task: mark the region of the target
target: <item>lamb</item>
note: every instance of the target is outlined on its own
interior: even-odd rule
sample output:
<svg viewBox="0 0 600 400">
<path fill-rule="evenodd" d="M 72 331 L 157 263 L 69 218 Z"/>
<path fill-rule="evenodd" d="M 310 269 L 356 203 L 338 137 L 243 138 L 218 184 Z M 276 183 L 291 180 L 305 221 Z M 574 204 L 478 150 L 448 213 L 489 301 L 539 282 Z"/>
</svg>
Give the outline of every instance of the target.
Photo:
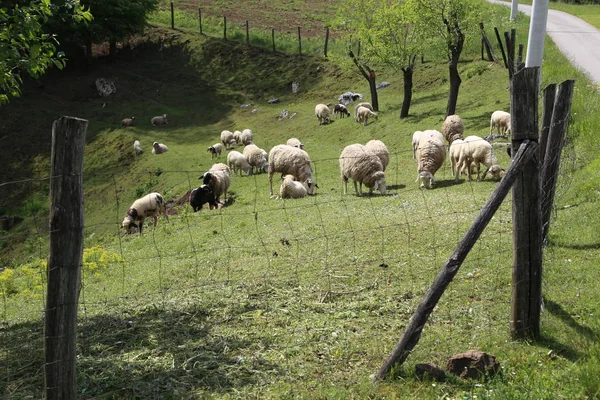
<svg viewBox="0 0 600 400">
<path fill-rule="evenodd" d="M 358 114 L 358 109 L 361 107 L 365 107 L 372 111 L 374 111 L 374 110 L 371 104 L 367 102 L 361 102 L 356 105 L 354 109 L 354 118 L 356 122 L 359 122 L 357 112 Z"/>
<path fill-rule="evenodd" d="M 226 150 L 231 149 L 229 148 L 234 147 L 237 143 L 232 132 L 227 130 L 223 130 L 220 137 L 222 142 L 225 147 Z"/>
<path fill-rule="evenodd" d="M 189 202 L 194 212 L 202 209 L 203 205 L 209 203 L 209 208 L 216 203 L 214 193 L 208 185 L 203 185 L 199 187 L 194 189 L 190 193 L 189 198 Z"/>
<path fill-rule="evenodd" d="M 167 114 L 163 114 L 162 116 L 156 116 L 151 119 L 151 124 L 154 126 L 160 125 L 164 125 L 168 124 Z"/>
<path fill-rule="evenodd" d="M 468 167 L 472 161 L 468 157 L 464 157 L 461 161 L 461 154 L 468 144 L 462 139 L 454 139 L 450 144 L 448 157 L 450 158 L 451 164 L 451 168 L 453 176 L 455 176 L 455 181 L 458 181 L 460 176 L 461 172 L 463 172 L 465 167 Z M 467 163 L 464 165 L 460 162 Z"/>
<path fill-rule="evenodd" d="M 230 169 L 226 164 L 218 163 L 214 165 L 198 179 L 202 179 L 203 185 L 208 186 L 213 193 L 214 199 L 210 207 L 218 208 L 221 195 L 224 195 L 224 205 L 227 201 L 227 191 L 231 182 Z"/>
<path fill-rule="evenodd" d="M 143 149 L 141 147 L 140 141 L 136 140 L 134 142 L 134 153 L 136 156 L 141 154 L 143 153 Z"/>
<path fill-rule="evenodd" d="M 163 214 L 168 223 L 169 219 L 166 210 L 166 204 L 163 197 L 160 193 L 154 192 L 138 199 L 131 205 L 124 218 L 122 225 L 126 233 L 130 234 L 134 227 L 138 228 L 140 236 L 142 235 L 143 223 L 147 217 L 153 217 L 153 226 L 156 227 L 157 223 L 158 215 Z"/>
<path fill-rule="evenodd" d="M 350 112 L 348 110 L 345 105 L 341 104 L 336 104 L 334 107 L 334 116 L 337 118 L 341 118 L 348 117 L 350 116 Z"/>
<path fill-rule="evenodd" d="M 270 151 L 268 155 L 269 193 L 271 196 L 273 195 L 272 180 L 274 174 L 278 172 L 284 175 L 291 174 L 300 182 L 304 182 L 308 179 L 312 179 L 312 173 L 310 157 L 306 151 L 287 145 L 275 145 Z"/>
<path fill-rule="evenodd" d="M 498 133 L 504 135 L 511 135 L 511 117 L 510 113 L 503 111 L 498 110 L 493 112 L 491 116 L 490 123 L 490 135 L 494 134 L 493 133 L 493 129 L 496 128 Z"/>
<path fill-rule="evenodd" d="M 417 182 L 420 181 L 420 188 L 430 189 L 435 181 L 434 176 L 438 169 L 443 165 L 446 155 L 446 150 L 443 136 L 438 130 L 428 130 L 421 132 L 416 132 L 413 136 L 413 157 L 417 162 L 418 166 L 417 169 L 418 173 Z"/>
<path fill-rule="evenodd" d="M 315 107 L 315 114 L 318 120 L 319 124 L 319 125 L 328 124 L 331 122 L 330 119 L 330 110 L 328 106 L 324 104 L 317 104 Z"/>
<path fill-rule="evenodd" d="M 356 122 L 363 122 L 363 125 L 366 126 L 368 122 L 368 117 L 373 117 L 378 118 L 378 114 L 374 112 L 366 107 L 358 107 L 356 110 Z"/>
<path fill-rule="evenodd" d="M 374 153 L 379 157 L 383 167 L 383 171 L 385 172 L 386 168 L 389 163 L 389 152 L 386 146 L 382 141 L 378 140 L 371 140 L 366 143 L 365 147 Z"/>
<path fill-rule="evenodd" d="M 386 194 L 386 185 L 385 176 L 382 163 L 378 156 L 373 152 L 360 144 L 353 144 L 345 147 L 340 155 L 339 162 L 342 181 L 344 185 L 344 194 L 347 194 L 347 185 L 349 177 L 353 180 L 356 196 L 362 196 L 362 184 L 369 188 L 369 195 L 375 190 L 380 190 L 381 194 Z M 360 183 L 360 189 L 357 184 Z"/>
<path fill-rule="evenodd" d="M 304 144 L 301 143 L 299 139 L 295 138 L 291 138 L 287 140 L 286 144 L 300 149 L 304 149 Z"/>
<path fill-rule="evenodd" d="M 248 163 L 253 169 L 256 168 L 259 172 L 261 170 L 266 172 L 268 165 L 264 150 L 253 144 L 249 144 L 243 148 L 243 155 Z"/>
<path fill-rule="evenodd" d="M 288 174 L 284 176 L 283 181 L 280 187 L 280 198 L 284 199 L 289 198 L 301 198 L 305 197 L 309 194 L 313 194 L 314 189 L 319 187 L 310 178 L 303 182 L 295 181 L 295 176 Z"/>
<path fill-rule="evenodd" d="M 447 140 L 450 145 L 457 139 L 463 139 L 464 128 L 464 124 L 461 118 L 457 115 L 449 115 L 444 121 L 442 125 L 442 132 L 443 137 Z"/>
<path fill-rule="evenodd" d="M 239 171 L 240 176 L 242 175 L 242 171 L 246 173 L 246 175 L 250 175 L 252 172 L 252 167 L 248 162 L 243 154 L 237 151 L 230 151 L 227 156 L 227 164 L 232 171 L 234 175 Z"/>
<path fill-rule="evenodd" d="M 241 132 L 240 137 L 240 142 L 245 146 L 253 143 L 253 132 L 249 129 L 245 129 Z"/>
<path fill-rule="evenodd" d="M 135 117 L 130 117 L 132 118 L 126 118 L 121 121 L 121 125 L 122 127 L 126 127 L 133 126 L 134 124 Z"/>
<path fill-rule="evenodd" d="M 218 158 L 222 152 L 223 146 L 221 143 L 217 143 L 213 145 L 209 147 L 208 146 L 207 152 L 208 150 L 211 154 L 211 158 L 212 160 L 215 155 Z"/>
<path fill-rule="evenodd" d="M 477 169 L 477 178 L 479 181 L 484 180 L 488 172 L 496 179 L 500 179 L 502 174 L 505 170 L 499 166 L 491 144 L 479 136 L 469 136 L 463 140 L 466 142 L 465 148 L 461 152 L 461 159 L 458 164 L 468 167 L 468 171 L 469 179 L 471 179 L 471 169 L 473 163 Z M 482 177 L 480 175 L 480 164 L 484 164 L 487 168 Z"/>
<path fill-rule="evenodd" d="M 152 154 L 162 154 L 168 151 L 168 147 L 164 144 L 156 142 L 153 142 L 153 145 Z"/>
<path fill-rule="evenodd" d="M 242 132 L 238 130 L 237 130 L 233 132 L 235 142 L 237 143 L 241 143 L 241 136 Z"/>
</svg>

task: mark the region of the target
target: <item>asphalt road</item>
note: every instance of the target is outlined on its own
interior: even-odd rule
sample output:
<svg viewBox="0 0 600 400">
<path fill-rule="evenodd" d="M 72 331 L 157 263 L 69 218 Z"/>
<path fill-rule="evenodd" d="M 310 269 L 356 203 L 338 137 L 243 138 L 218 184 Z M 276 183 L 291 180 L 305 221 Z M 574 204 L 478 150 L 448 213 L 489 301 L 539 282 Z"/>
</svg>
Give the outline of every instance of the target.
<svg viewBox="0 0 600 400">
<path fill-rule="evenodd" d="M 581 19 L 566 13 L 555 10 L 549 10 L 546 27 L 547 33 L 557 45 L 561 52 L 569 58 L 572 64 L 587 74 L 595 85 L 600 85 L 600 30 L 589 24 Z M 519 4 L 519 11 L 531 16 L 531 12 L 532 6 Z M 510 7 L 510 2 L 495 0 L 487 0 L 491 3 L 504 5 Z"/>
</svg>

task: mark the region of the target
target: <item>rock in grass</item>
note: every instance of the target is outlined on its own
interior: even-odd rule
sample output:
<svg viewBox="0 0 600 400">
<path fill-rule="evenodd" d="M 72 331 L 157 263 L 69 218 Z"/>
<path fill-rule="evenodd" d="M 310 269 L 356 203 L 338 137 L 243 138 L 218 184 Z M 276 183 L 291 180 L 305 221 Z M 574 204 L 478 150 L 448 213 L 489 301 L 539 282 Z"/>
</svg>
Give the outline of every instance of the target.
<svg viewBox="0 0 600 400">
<path fill-rule="evenodd" d="M 447 371 L 463 378 L 478 378 L 495 375 L 500 369 L 500 364 L 496 359 L 496 357 L 481 351 L 473 350 L 466 351 L 468 352 L 455 355 L 448 360 L 447 367 Z"/>
</svg>

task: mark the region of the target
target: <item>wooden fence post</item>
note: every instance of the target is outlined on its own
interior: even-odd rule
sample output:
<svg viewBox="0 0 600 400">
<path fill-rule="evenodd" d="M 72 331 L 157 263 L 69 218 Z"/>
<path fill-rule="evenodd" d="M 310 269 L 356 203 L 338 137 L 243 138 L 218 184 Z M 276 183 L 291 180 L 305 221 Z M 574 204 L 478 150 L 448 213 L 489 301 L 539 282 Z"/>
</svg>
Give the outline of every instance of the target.
<svg viewBox="0 0 600 400">
<path fill-rule="evenodd" d="M 227 40 L 227 19 L 225 15 L 223 18 L 224 23 L 223 24 L 224 28 L 223 29 L 224 40 Z"/>
<path fill-rule="evenodd" d="M 399 365 L 404 362 L 418 342 L 424 327 L 430 315 L 447 287 L 452 281 L 466 257 L 505 198 L 518 176 L 537 150 L 537 143 L 526 140 L 519 150 L 515 152 L 514 158 L 505 175 L 490 197 L 488 201 L 479 214 L 453 253 L 447 261 L 415 311 L 400 341 L 383 365 L 374 376 L 375 380 L 383 378 L 391 369 L 395 365 Z"/>
<path fill-rule="evenodd" d="M 325 43 L 324 46 L 324 56 L 327 57 L 328 48 L 329 34 L 329 27 L 326 27 Z"/>
<path fill-rule="evenodd" d="M 513 186 L 512 194 L 513 200 L 513 262 L 511 312 L 510 326 L 513 338 L 533 338 L 539 336 L 541 303 L 542 243 L 542 232 L 540 202 L 540 180 L 538 154 L 538 150 L 535 155 L 528 163 Z M 516 152 L 522 143 L 527 140 L 538 141 L 538 114 L 539 66 L 515 71 L 511 81 L 511 125 L 512 151 Z"/>
<path fill-rule="evenodd" d="M 549 224 L 560 163 L 561 153 L 563 145 L 564 136 L 568 123 L 574 87 L 574 80 L 567 80 L 559 85 L 556 94 L 546 148 L 541 148 L 545 153 L 541 174 L 541 202 L 542 224 L 542 240 L 546 242 L 549 229 Z"/>
<path fill-rule="evenodd" d="M 298 26 L 298 47 L 299 53 L 301 56 L 302 52 L 301 35 L 301 28 L 302 27 Z"/>
<path fill-rule="evenodd" d="M 198 10 L 199 24 L 199 28 L 200 34 L 203 34 L 202 23 L 202 11 L 200 7 Z"/>
<path fill-rule="evenodd" d="M 249 29 L 249 22 L 250 21 L 246 20 L 246 43 L 249 47 L 250 44 Z"/>
<path fill-rule="evenodd" d="M 174 3 L 172 2 L 170 3 L 171 13 L 171 28 L 173 29 L 175 28 L 174 21 Z"/>
<path fill-rule="evenodd" d="M 85 137 L 88 124 L 87 120 L 70 117 L 63 117 L 53 123 L 52 136 L 50 197 L 50 250 L 47 271 L 47 292 L 44 334 L 45 356 L 44 376 L 45 380 L 45 400 L 76 399 L 76 333 L 78 302 L 80 288 L 83 241 L 84 215 L 82 178 Z"/>
<path fill-rule="evenodd" d="M 272 47 L 274 54 L 276 50 L 275 47 L 275 30 L 276 29 L 272 28 Z"/>
<path fill-rule="evenodd" d="M 505 66 L 508 70 L 508 64 L 507 59 L 499 32 L 497 28 L 495 26 L 494 29 L 498 43 L 499 43 L 500 48 L 504 63 Z"/>
<path fill-rule="evenodd" d="M 542 109 L 543 112 L 542 117 L 542 125 L 540 131 L 539 143 L 540 147 L 540 151 L 539 158 L 540 168 L 542 167 L 546 153 L 547 144 L 548 136 L 550 129 L 555 99 L 556 91 L 556 84 L 552 83 L 545 88 L 543 92 Z"/>
</svg>

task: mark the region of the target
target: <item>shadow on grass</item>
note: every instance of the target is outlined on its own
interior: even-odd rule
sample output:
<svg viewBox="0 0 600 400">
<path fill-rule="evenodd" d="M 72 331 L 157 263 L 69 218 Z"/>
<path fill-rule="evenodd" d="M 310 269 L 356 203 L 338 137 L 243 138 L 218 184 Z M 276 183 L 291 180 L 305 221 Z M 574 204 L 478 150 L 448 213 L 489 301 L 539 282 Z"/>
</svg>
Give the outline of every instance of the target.
<svg viewBox="0 0 600 400">
<path fill-rule="evenodd" d="M 93 398 L 119 399 L 128 398 L 178 398 L 197 393 L 226 393 L 246 386 L 260 383 L 261 376 L 274 373 L 279 367 L 260 358 L 244 359 L 238 354 L 253 346 L 255 342 L 233 334 L 225 335 L 213 333 L 214 316 L 207 309 L 194 305 L 177 310 L 163 310 L 152 304 L 142 311 L 83 318 L 78 325 L 77 340 L 77 390 L 82 399 Z M 43 389 L 43 322 L 19 324 L 5 329 L 2 336 L 11 346 L 0 360 L 0 392 L 12 398 L 38 398 Z M 233 308 L 230 313 L 239 315 L 250 311 L 246 305 Z M 230 314 L 227 318 L 237 318 Z"/>
</svg>

